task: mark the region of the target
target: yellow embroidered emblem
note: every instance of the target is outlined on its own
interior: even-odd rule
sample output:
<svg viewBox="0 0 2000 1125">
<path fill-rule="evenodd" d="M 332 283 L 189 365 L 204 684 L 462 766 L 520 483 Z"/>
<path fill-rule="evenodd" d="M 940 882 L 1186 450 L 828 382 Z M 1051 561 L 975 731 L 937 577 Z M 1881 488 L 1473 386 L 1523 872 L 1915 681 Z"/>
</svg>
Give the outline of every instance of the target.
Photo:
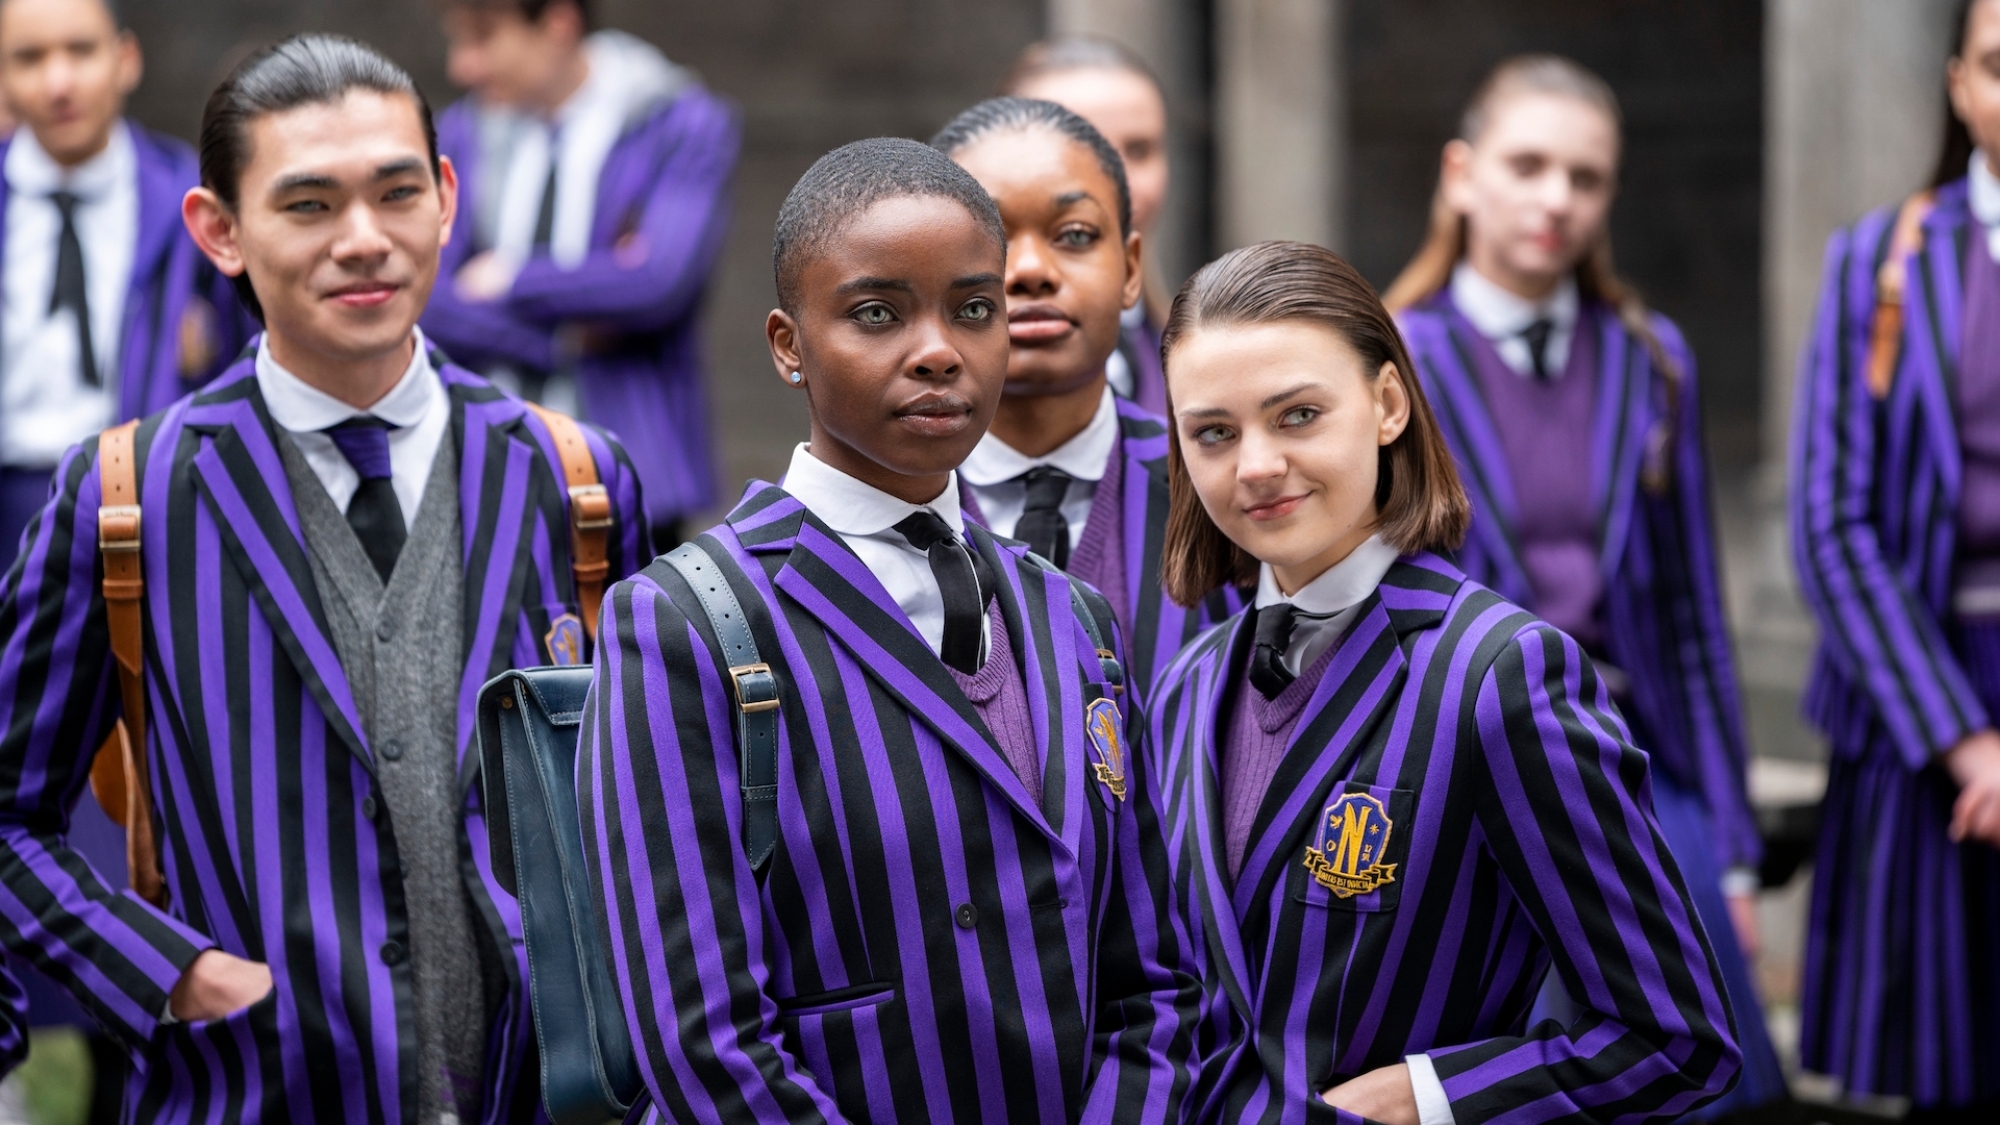
<svg viewBox="0 0 2000 1125">
<path fill-rule="evenodd" d="M 1097 758 L 1093 765 L 1096 777 L 1117 800 L 1124 800 L 1127 794 L 1125 758 L 1122 742 L 1122 718 L 1115 702 L 1107 698 L 1101 698 L 1090 703 L 1086 711 L 1086 729 Z"/>
<path fill-rule="evenodd" d="M 1342 899 L 1368 893 L 1393 880 L 1396 865 L 1379 862 L 1386 853 L 1393 825 L 1380 801 L 1366 793 L 1345 793 L 1326 809 L 1316 844 L 1306 850 L 1305 864 L 1315 880 Z"/>
<path fill-rule="evenodd" d="M 552 664 L 565 666 L 581 664 L 584 644 L 584 630 L 580 618 L 570 613 L 564 613 L 553 620 L 549 630 L 545 635 L 545 645 Z"/>
</svg>

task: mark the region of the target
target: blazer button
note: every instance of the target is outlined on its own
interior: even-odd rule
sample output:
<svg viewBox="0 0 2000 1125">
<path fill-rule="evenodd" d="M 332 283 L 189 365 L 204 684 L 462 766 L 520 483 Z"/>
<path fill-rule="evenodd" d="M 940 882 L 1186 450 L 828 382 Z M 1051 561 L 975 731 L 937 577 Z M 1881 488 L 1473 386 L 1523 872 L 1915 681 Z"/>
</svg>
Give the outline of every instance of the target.
<svg viewBox="0 0 2000 1125">
<path fill-rule="evenodd" d="M 384 943 L 380 948 L 379 955 L 384 964 L 392 967 L 400 964 L 405 960 L 406 954 L 403 945 L 396 941 L 391 940 Z"/>
<path fill-rule="evenodd" d="M 392 641 L 394 636 L 394 626 L 386 620 L 379 623 L 375 634 L 379 642 L 388 643 Z"/>
<path fill-rule="evenodd" d="M 382 749 L 383 757 L 390 761 L 397 761 L 402 758 L 404 751 L 403 745 L 400 741 L 392 739 L 386 742 Z"/>
<path fill-rule="evenodd" d="M 372 795 L 364 796 L 361 806 L 361 813 L 365 819 L 372 822 L 376 819 L 378 809 L 376 800 Z"/>
<path fill-rule="evenodd" d="M 971 930 L 976 927 L 978 920 L 978 912 L 975 906 L 969 902 L 959 905 L 955 913 L 956 924 L 962 929 Z"/>
</svg>

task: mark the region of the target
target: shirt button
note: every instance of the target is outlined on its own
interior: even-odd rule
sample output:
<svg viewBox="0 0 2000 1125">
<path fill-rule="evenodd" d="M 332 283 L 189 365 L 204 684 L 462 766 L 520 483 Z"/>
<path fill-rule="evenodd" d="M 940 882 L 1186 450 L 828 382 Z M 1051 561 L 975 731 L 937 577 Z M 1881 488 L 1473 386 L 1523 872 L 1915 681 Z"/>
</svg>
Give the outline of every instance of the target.
<svg viewBox="0 0 2000 1125">
<path fill-rule="evenodd" d="M 959 906 L 954 914 L 956 923 L 961 929 L 972 930 L 978 923 L 978 911 L 972 903 L 964 903 Z"/>
<path fill-rule="evenodd" d="M 361 804 L 361 813 L 365 819 L 371 822 L 375 820 L 377 813 L 377 803 L 373 795 L 365 796 Z"/>
<path fill-rule="evenodd" d="M 406 954 L 403 944 L 392 940 L 384 943 L 380 948 L 379 955 L 384 964 L 392 967 L 400 964 L 404 961 Z"/>
<path fill-rule="evenodd" d="M 403 745 L 400 741 L 392 739 L 385 743 L 382 749 L 383 757 L 390 761 L 396 761 L 402 758 L 404 751 Z"/>
<path fill-rule="evenodd" d="M 393 639 L 394 633 L 393 625 L 386 620 L 378 624 L 376 635 L 379 642 L 388 643 Z"/>
</svg>

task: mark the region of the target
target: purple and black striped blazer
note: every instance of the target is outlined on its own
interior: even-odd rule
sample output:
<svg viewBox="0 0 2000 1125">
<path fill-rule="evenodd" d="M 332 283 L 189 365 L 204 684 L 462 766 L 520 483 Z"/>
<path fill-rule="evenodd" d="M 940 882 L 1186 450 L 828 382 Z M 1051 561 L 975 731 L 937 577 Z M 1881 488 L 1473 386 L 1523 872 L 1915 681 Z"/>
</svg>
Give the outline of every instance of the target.
<svg viewBox="0 0 2000 1125">
<path fill-rule="evenodd" d="M 1168 437 L 1165 421 L 1134 403 L 1120 398 L 1116 403 L 1120 433 L 1114 455 L 1122 458 L 1119 497 L 1098 496 L 1093 499 L 1092 518 L 1097 518 L 1098 504 L 1109 502 L 1103 510 L 1122 521 L 1125 589 L 1107 592 L 1123 633 L 1128 681 L 1142 707 L 1156 678 L 1187 643 L 1216 622 L 1231 616 L 1249 602 L 1248 592 L 1234 587 L 1217 590 L 1192 610 L 1181 606 L 1165 595 L 1161 574 L 1169 502 Z M 962 494 L 968 518 L 985 521 L 967 492 Z"/>
<path fill-rule="evenodd" d="M 967 536 L 1000 576 L 999 602 L 1021 661 L 1044 773 L 1041 800 L 1032 798 L 978 713 L 876 579 L 838 537 L 781 488 L 756 482 L 727 521 L 702 537 L 748 614 L 781 686 L 777 853 L 760 872 L 747 862 L 729 681 L 705 615 L 680 575 L 662 562 L 612 589 L 579 756 L 579 797 L 628 1022 L 652 1096 L 667 1120 L 751 1122 L 1180 1121 L 1192 1076 L 1192 1032 L 1202 1003 L 1199 977 L 1159 837 L 1157 785 L 1142 752 L 1107 745 L 1085 720 L 1094 699 L 1109 698 L 1088 634 L 1073 612 L 1069 579 L 970 524 Z"/>
<path fill-rule="evenodd" d="M 248 358 L 201 392 L 144 421 L 137 436 L 143 518 L 148 753 L 170 910 L 164 914 L 101 879 L 63 840 L 69 813 L 86 783 L 91 754 L 117 716 L 117 690 L 103 609 L 96 532 L 102 493 L 94 439 L 71 451 L 0 597 L 0 943 L 61 984 L 132 1051 L 137 1064 L 125 1094 L 128 1117 L 161 1122 L 409 1121 L 418 1087 L 406 911 L 393 829 L 374 812 L 373 755 L 332 642 L 269 417 Z M 457 703 L 465 885 L 483 919 L 491 1018 L 482 1121 L 518 1120 L 539 1102 L 517 907 L 493 880 L 471 747 L 477 689 L 500 670 L 550 662 L 545 640 L 555 620 L 576 611 L 564 477 L 548 432 L 519 402 L 439 358 L 461 459 L 465 663 Z M 214 947 L 271 965 L 273 994 L 240 1013 L 210 1022 L 162 1024 L 170 990 L 199 951 Z M 618 516 L 610 547 L 613 573 L 631 573 L 646 539 L 636 480 L 620 449 L 602 433 L 585 431 Z"/>
<path fill-rule="evenodd" d="M 1606 657 L 1625 673 L 1647 752 L 1683 786 L 1702 795 L 1716 833 L 1717 858 L 1727 866 L 1756 866 L 1763 849 L 1746 790 L 1748 749 L 1743 705 L 1724 610 L 1694 359 L 1675 325 L 1655 315 L 1652 329 L 1681 375 L 1668 488 L 1656 494 L 1641 483 L 1646 457 L 1666 431 L 1669 410 L 1666 383 L 1646 345 L 1606 307 L 1593 320 L 1599 327 L 1596 406 L 1589 441 L 1599 530 Z M 1399 323 L 1475 509 L 1468 542 L 1453 560 L 1466 574 L 1519 605 L 1534 605 L 1533 592 L 1516 543 L 1522 505 L 1494 419 L 1479 387 L 1473 349 L 1487 345 L 1442 293 L 1400 315 Z"/>
<path fill-rule="evenodd" d="M 1791 508 L 1794 554 L 1802 589 L 1823 633 L 1806 696 L 1806 711 L 1840 755 L 1860 756 L 1881 732 L 1905 766 L 1919 769 L 1966 736 L 1993 723 L 1953 653 L 1948 635 L 1962 465 L 1954 402 L 1962 328 L 1962 273 L 1970 220 L 1964 179 L 1942 186 L 1923 228 L 1923 245 L 1907 262 L 1903 336 L 1899 363 L 1885 399 L 1876 401 L 1866 384 L 1878 269 L 1888 252 L 1896 208 L 1878 210 L 1832 236 L 1827 249 L 1824 285 L 1800 374 L 1791 455 Z"/>
<path fill-rule="evenodd" d="M 1256 815 L 1239 878 L 1225 874 L 1217 742 L 1253 633 L 1247 613 L 1206 633 L 1177 660 L 1156 691 L 1150 718 L 1164 792 L 1167 844 L 1185 874 L 1213 993 L 1198 1102 L 1202 1119 L 1235 1122 L 1361 1121 L 1318 1102 L 1319 1091 L 1414 1053 L 1430 1053 L 1458 1124 L 1668 1120 L 1725 1093 L 1740 1063 L 1722 980 L 1684 882 L 1653 821 L 1647 758 L 1634 748 L 1608 692 L 1576 643 L 1429 554 L 1394 566 L 1340 644 Z M 1351 813 L 1387 838 L 1371 837 L 1372 889 L 1314 874 L 1339 861 L 1326 827 Z M 1550 964 L 1588 1011 L 1573 1025 L 1524 1023 Z"/>
<path fill-rule="evenodd" d="M 573 362 L 584 419 L 619 433 L 643 483 L 649 518 L 662 523 L 708 510 L 718 501 L 700 324 L 701 306 L 729 224 L 728 191 L 740 146 L 739 118 L 729 103 L 699 86 L 687 88 L 632 125 L 612 149 L 600 176 L 590 254 L 578 268 L 565 270 L 543 255 L 524 265 L 506 299 L 492 304 L 462 300 L 449 280 L 481 248 L 474 237 L 458 237 L 442 253 L 441 278 L 422 321 L 426 332 L 448 351 L 476 368 L 503 363 L 551 372 Z M 451 107 L 439 118 L 439 148 L 457 165 L 468 192 L 463 234 L 473 234 L 472 195 L 499 189 L 480 164 L 477 111 L 470 98 Z M 582 339 L 604 342 L 569 354 Z"/>
</svg>

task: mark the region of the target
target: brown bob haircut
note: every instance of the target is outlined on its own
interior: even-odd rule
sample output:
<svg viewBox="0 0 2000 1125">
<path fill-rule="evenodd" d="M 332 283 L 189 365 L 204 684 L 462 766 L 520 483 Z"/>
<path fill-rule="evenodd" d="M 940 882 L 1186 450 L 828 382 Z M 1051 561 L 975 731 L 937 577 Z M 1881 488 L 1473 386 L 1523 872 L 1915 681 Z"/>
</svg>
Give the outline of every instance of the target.
<svg viewBox="0 0 2000 1125">
<path fill-rule="evenodd" d="M 1341 258 L 1324 248 L 1300 242 L 1270 241 L 1232 251 L 1201 269 L 1184 285 L 1175 299 L 1163 333 L 1162 353 L 1169 371 L 1175 345 L 1202 329 L 1299 322 L 1328 327 L 1358 353 L 1367 377 L 1374 380 L 1384 364 L 1393 364 L 1401 379 L 1411 408 L 1404 432 L 1379 451 L 1378 534 L 1401 553 L 1456 551 L 1470 522 L 1470 507 L 1453 460 L 1393 320 L 1369 283 Z M 1187 471 L 1169 393 L 1169 453 L 1170 499 L 1162 566 L 1165 591 L 1179 604 L 1191 607 L 1219 586 L 1254 584 L 1258 561 L 1224 535 L 1204 509 Z"/>
</svg>

